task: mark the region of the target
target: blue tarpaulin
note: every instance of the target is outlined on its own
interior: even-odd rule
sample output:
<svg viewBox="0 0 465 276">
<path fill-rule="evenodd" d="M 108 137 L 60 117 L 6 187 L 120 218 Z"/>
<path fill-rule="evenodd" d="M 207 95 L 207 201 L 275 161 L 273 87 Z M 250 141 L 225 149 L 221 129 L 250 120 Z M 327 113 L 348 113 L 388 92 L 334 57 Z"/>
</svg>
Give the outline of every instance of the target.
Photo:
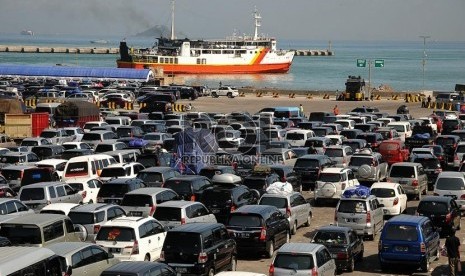
<svg viewBox="0 0 465 276">
<path fill-rule="evenodd" d="M 148 81 L 153 74 L 150 69 L 136 69 L 116 68 L 94 67 L 55 66 L 35 66 L 13 65 L 0 65 L 0 76 L 12 76 L 16 77 L 19 76 L 38 77 L 61 78 L 74 78 L 97 79 L 110 79 L 129 80 Z"/>
</svg>

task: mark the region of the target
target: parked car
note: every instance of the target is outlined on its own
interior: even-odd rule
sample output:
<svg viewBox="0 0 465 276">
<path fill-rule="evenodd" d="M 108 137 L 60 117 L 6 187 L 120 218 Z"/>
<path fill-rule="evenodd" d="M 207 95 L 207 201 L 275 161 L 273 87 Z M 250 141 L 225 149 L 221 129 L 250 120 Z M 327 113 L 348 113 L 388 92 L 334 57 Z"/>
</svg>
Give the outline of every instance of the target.
<svg viewBox="0 0 465 276">
<path fill-rule="evenodd" d="M 71 220 L 74 225 L 82 234 L 82 241 L 88 241 L 93 242 L 101 226 L 106 222 L 122 216 L 126 215 L 125 211 L 119 206 L 113 204 L 97 203 L 88 203 L 90 204 L 80 205 L 72 209 L 68 214 L 68 216 Z"/>
<path fill-rule="evenodd" d="M 351 147 L 349 146 L 330 146 L 325 149 L 324 154 L 325 155 L 329 157 L 334 163 L 334 166 L 346 168 L 344 167 L 347 167 L 354 153 Z"/>
<path fill-rule="evenodd" d="M 279 175 L 275 173 L 267 166 L 256 166 L 251 174 L 243 178 L 243 185 L 247 186 L 250 189 L 257 190 L 261 195 L 265 193 L 267 188 L 274 183 L 280 181 Z"/>
<path fill-rule="evenodd" d="M 168 231 L 160 258 L 160 261 L 167 264 L 175 270 L 178 275 L 211 275 L 226 270 L 230 270 L 235 271 L 237 266 L 237 259 L 236 242 L 230 237 L 224 225 L 217 223 L 193 223 L 179 226 Z"/>
<path fill-rule="evenodd" d="M 0 215 L 21 215 L 34 213 L 35 212 L 31 209 L 30 209 L 23 203 L 20 200 L 12 198 L 0 198 Z"/>
<path fill-rule="evenodd" d="M 203 176 L 193 175 L 183 175 L 171 178 L 165 181 L 164 185 L 162 187 L 171 189 L 179 195 L 179 199 L 186 200 L 195 201 L 199 201 L 203 193 L 206 189 L 212 185 L 211 181 L 207 177 Z"/>
<path fill-rule="evenodd" d="M 285 243 L 277 252 L 269 268 L 269 275 L 277 276 L 298 275 L 336 275 L 337 271 L 337 267 L 335 262 L 327 248 L 323 244 L 307 243 Z"/>
<path fill-rule="evenodd" d="M 397 215 L 401 214 L 405 212 L 407 208 L 407 196 L 403 188 L 399 183 L 385 182 L 376 182 L 371 186 L 370 191 L 371 194 L 376 196 L 379 203 L 383 205 L 383 211 L 385 216 L 390 216 Z"/>
<path fill-rule="evenodd" d="M 60 214 L 65 215 L 67 216 L 72 209 L 78 206 L 80 206 L 80 204 L 74 203 L 53 203 L 47 205 L 40 210 L 39 213 L 44 214 L 48 213 L 49 214 Z"/>
<path fill-rule="evenodd" d="M 369 149 L 365 149 L 353 155 L 347 167 L 353 171 L 355 176 L 359 181 L 363 181 L 378 182 L 386 179 L 388 172 L 388 164 L 380 153 L 373 152 Z"/>
<path fill-rule="evenodd" d="M 433 224 L 443 237 L 447 237 L 451 232 L 453 230 L 461 230 L 461 213 L 460 206 L 456 202 L 453 197 L 441 196 L 425 196 L 419 203 L 416 210 L 416 214 L 420 216 L 424 216 L 429 218 Z"/>
<path fill-rule="evenodd" d="M 173 190 L 165 188 L 155 187 L 146 187 L 130 191 L 124 194 L 122 201 L 119 205 L 123 208 L 128 215 L 141 217 L 152 216 L 157 208 L 158 205 L 164 202 L 178 199 L 179 197 Z"/>
<path fill-rule="evenodd" d="M 139 172 L 136 177 L 140 179 L 149 187 L 160 187 L 164 185 L 165 181 L 171 178 L 175 177 L 180 176 L 180 174 L 176 169 L 169 167 L 152 167 L 139 171 Z"/>
<path fill-rule="evenodd" d="M 136 178 L 132 179 L 114 179 L 107 182 L 102 185 L 97 195 L 97 203 L 109 203 L 120 204 L 125 194 L 131 191 L 142 188 L 146 187 L 143 181 L 139 179 Z"/>
<path fill-rule="evenodd" d="M 75 203 L 82 204 L 83 199 L 81 194 L 79 194 L 77 190 L 75 190 L 65 183 L 61 182 L 41 182 L 22 187 L 19 192 L 18 196 L 20 200 L 30 208 L 35 210 L 39 210 L 43 208 L 43 207 L 52 203 L 56 203 L 60 202 L 65 203 Z"/>
<path fill-rule="evenodd" d="M 246 205 L 239 208 L 230 214 L 226 223 L 229 234 L 236 240 L 237 246 L 238 254 L 243 254 L 252 252 L 259 253 L 265 253 L 267 258 L 271 258 L 276 250 L 281 246 L 289 242 L 290 238 L 290 228 L 288 219 L 276 207 L 267 205 Z"/>
<path fill-rule="evenodd" d="M 310 242 L 324 245 L 329 251 L 336 264 L 338 271 L 345 270 L 352 273 L 355 269 L 355 263 L 363 261 L 364 247 L 363 239 L 360 238 L 353 229 L 349 227 L 333 226 L 324 226 L 317 229 L 311 241 Z"/>
<path fill-rule="evenodd" d="M 428 179 L 423 167 L 420 163 L 406 162 L 400 162 L 392 165 L 389 172 L 388 178 L 388 182 L 392 182 L 401 184 L 404 190 L 409 197 L 415 197 L 421 200 L 421 195 L 426 195 L 428 188 Z"/>
<path fill-rule="evenodd" d="M 343 168 L 324 168 L 319 174 L 318 179 L 316 183 L 314 194 L 314 201 L 315 205 L 321 205 L 323 201 L 338 201 L 346 188 L 354 187 L 355 185 L 359 185 L 359 182 L 351 169 Z"/>
<path fill-rule="evenodd" d="M 434 155 L 428 154 L 416 154 L 411 158 L 411 162 L 419 163 L 423 165 L 424 170 L 427 175 L 428 183 L 428 190 L 430 191 L 434 189 L 434 184 L 439 174 L 443 171 L 441 167 L 441 163 L 439 159 Z"/>
<path fill-rule="evenodd" d="M 58 175 L 48 168 L 38 168 L 34 166 L 28 165 L 12 165 L 10 166 L 4 167 L 1 171 L 2 176 L 6 179 L 9 185 L 13 190 L 13 191 L 18 192 L 20 188 L 28 185 L 41 182 L 54 181 L 58 180 Z"/>
<path fill-rule="evenodd" d="M 120 217 L 109 221 L 100 227 L 95 240 L 96 244 L 106 249 L 121 261 L 150 261 L 159 260 L 166 234 L 164 227 L 156 220 L 152 217 Z"/>
<path fill-rule="evenodd" d="M 101 187 L 103 184 L 100 180 L 96 179 L 81 179 L 77 178 L 75 179 L 69 179 L 66 183 L 71 186 L 74 190 L 77 190 L 79 194 L 81 194 L 83 201 L 84 204 L 89 203 L 96 203 L 97 201 L 97 196 Z"/>
<path fill-rule="evenodd" d="M 430 263 L 434 260 L 439 259 L 440 246 L 439 233 L 435 231 L 434 227 L 430 219 L 423 216 L 401 215 L 394 217 L 387 221 L 383 228 L 378 245 L 378 256 L 382 272 L 387 270 L 397 264 L 401 264 L 420 267 L 423 272 L 428 272 L 430 269 Z"/>
<path fill-rule="evenodd" d="M 446 171 L 448 172 L 443 172 L 439 174 L 434 187 L 434 195 L 440 196 L 451 197 L 456 201 L 462 211 L 465 211 L 465 180 L 463 172 L 458 172 Z"/>
<path fill-rule="evenodd" d="M 153 215 L 161 224 L 170 229 L 177 227 L 184 224 L 193 223 L 216 223 L 217 221 L 214 214 L 207 209 L 203 204 L 199 202 L 185 201 L 166 201 L 156 205 L 157 207 Z"/>
<path fill-rule="evenodd" d="M 109 253 L 100 247 L 94 244 L 82 242 L 61 242 L 48 246 L 54 253 L 63 258 L 67 267 L 72 267 L 72 273 L 75 275 L 98 275 L 106 269 L 119 262 L 119 260 L 113 257 L 113 254 Z"/>
<path fill-rule="evenodd" d="M 394 164 L 394 163 L 407 161 L 409 157 L 409 149 L 407 148 L 402 140 L 386 140 L 382 142 L 381 143 L 379 147 L 379 152 L 387 162 L 390 165 Z"/>
<path fill-rule="evenodd" d="M 287 182 L 291 184 L 293 188 L 293 190 L 298 192 L 302 192 L 302 186 L 299 175 L 294 172 L 294 168 L 293 166 L 283 165 L 278 164 L 276 165 L 269 165 L 270 169 L 280 177 L 280 181 L 283 182 Z"/>
<path fill-rule="evenodd" d="M 330 158 L 325 155 L 313 154 L 309 154 L 298 158 L 294 166 L 294 170 L 300 177 L 302 185 L 303 190 L 314 190 L 317 179 L 319 174 L 324 168 L 333 166 L 333 163 Z"/>
<path fill-rule="evenodd" d="M 147 275 L 154 276 L 177 276 L 176 271 L 166 264 L 157 262 L 133 261 L 135 262 L 121 262 L 114 265 L 104 270 L 100 275 L 103 276 L 119 276 L 123 275 L 130 276 L 143 276 Z"/>
<path fill-rule="evenodd" d="M 284 215 L 286 215 L 289 221 L 291 235 L 295 235 L 297 232 L 297 228 L 304 226 L 308 227 L 310 225 L 312 217 L 312 208 L 309 202 L 303 197 L 301 193 L 297 192 L 293 192 L 289 194 L 275 194 L 265 193 L 260 199 L 258 203 L 260 205 L 269 205 L 274 206 L 280 210 Z"/>
</svg>

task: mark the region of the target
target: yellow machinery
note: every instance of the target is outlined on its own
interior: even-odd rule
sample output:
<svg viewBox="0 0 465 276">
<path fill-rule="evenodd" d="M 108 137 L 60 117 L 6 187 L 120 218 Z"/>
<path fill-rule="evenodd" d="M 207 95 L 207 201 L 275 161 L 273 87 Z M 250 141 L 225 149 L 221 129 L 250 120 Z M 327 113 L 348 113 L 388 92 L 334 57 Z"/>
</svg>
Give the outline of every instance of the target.
<svg viewBox="0 0 465 276">
<path fill-rule="evenodd" d="M 344 100 L 349 101 L 361 101 L 365 99 L 366 97 L 365 84 L 365 80 L 363 79 L 359 76 L 358 77 L 354 76 L 348 76 L 348 78 L 345 84 L 346 88 Z"/>
</svg>

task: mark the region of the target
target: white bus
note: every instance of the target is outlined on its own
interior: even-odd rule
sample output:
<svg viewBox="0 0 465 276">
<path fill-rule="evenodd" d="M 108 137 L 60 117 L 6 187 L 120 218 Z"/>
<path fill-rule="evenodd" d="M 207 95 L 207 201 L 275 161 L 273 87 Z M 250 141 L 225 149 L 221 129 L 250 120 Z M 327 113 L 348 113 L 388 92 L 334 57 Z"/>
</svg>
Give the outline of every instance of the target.
<svg viewBox="0 0 465 276">
<path fill-rule="evenodd" d="M 30 247 L 0 247 L 0 275 L 5 276 L 58 276 L 67 275 L 66 271 L 65 260 L 57 255 L 51 250 L 46 248 Z"/>
</svg>

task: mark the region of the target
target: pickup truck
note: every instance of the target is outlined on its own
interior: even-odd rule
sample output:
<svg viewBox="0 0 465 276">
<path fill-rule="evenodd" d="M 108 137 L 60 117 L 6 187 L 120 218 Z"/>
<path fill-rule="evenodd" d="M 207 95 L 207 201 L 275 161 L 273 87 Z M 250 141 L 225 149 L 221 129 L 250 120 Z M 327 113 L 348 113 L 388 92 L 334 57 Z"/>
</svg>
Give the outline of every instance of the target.
<svg viewBox="0 0 465 276">
<path fill-rule="evenodd" d="M 421 147 L 424 145 L 428 145 L 433 143 L 436 134 L 432 127 L 429 125 L 423 125 L 421 126 L 414 126 L 412 131 L 412 135 L 411 137 L 407 137 L 405 141 L 405 144 L 410 150 L 414 148 Z"/>
<path fill-rule="evenodd" d="M 229 98 L 233 98 L 239 96 L 239 93 L 237 88 L 230 86 L 222 86 L 217 89 L 212 89 L 211 92 L 212 97 L 216 98 L 220 96 L 226 96 Z"/>
<path fill-rule="evenodd" d="M 61 145 L 66 142 L 72 142 L 76 139 L 74 135 L 69 136 L 65 129 L 45 129 L 41 132 L 40 137 L 48 139 L 51 143 L 53 145 Z"/>
</svg>

